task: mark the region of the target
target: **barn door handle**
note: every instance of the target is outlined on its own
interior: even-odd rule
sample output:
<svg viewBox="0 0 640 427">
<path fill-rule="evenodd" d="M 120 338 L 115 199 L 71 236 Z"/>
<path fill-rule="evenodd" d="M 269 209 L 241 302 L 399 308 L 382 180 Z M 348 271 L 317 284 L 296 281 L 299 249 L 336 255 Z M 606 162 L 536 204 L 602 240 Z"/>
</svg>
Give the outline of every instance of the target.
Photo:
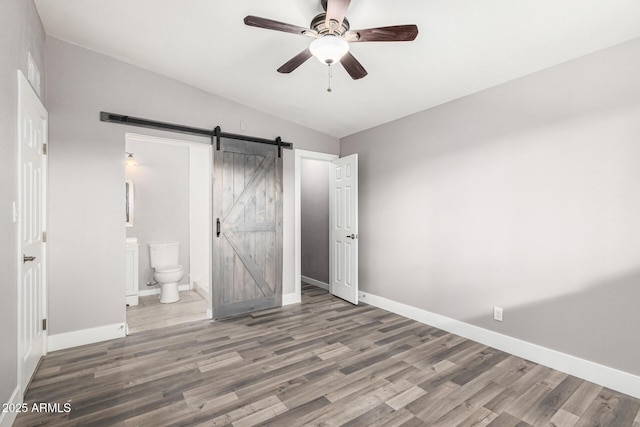
<svg viewBox="0 0 640 427">
<path fill-rule="evenodd" d="M 34 256 L 28 256 L 23 254 L 23 264 L 27 262 L 33 261 L 37 258 Z"/>
<path fill-rule="evenodd" d="M 216 236 L 218 237 L 220 236 L 221 228 L 220 218 L 217 218 L 216 223 Z"/>
</svg>

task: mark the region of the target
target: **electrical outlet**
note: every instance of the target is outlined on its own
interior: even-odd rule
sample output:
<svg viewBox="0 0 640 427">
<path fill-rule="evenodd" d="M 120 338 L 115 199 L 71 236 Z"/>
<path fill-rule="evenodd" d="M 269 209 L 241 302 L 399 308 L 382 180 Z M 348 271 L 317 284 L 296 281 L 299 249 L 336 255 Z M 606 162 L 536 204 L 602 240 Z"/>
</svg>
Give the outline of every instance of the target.
<svg viewBox="0 0 640 427">
<path fill-rule="evenodd" d="M 502 322 L 503 320 L 503 309 L 504 308 L 495 306 L 493 312 L 493 316 L 494 320 Z"/>
</svg>

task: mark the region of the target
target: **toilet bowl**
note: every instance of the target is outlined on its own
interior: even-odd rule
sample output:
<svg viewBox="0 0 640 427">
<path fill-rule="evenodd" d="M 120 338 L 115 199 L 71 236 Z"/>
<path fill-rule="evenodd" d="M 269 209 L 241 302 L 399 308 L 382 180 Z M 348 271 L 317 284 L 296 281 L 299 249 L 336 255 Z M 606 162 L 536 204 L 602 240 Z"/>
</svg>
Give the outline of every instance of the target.
<svg viewBox="0 0 640 427">
<path fill-rule="evenodd" d="M 154 272 L 154 279 L 161 285 L 160 302 L 163 303 L 170 303 L 179 301 L 180 297 L 178 287 L 178 282 L 184 277 L 184 268 L 180 265 L 169 265 L 165 266 L 157 267 Z"/>
<path fill-rule="evenodd" d="M 180 297 L 178 289 L 178 283 L 184 276 L 184 270 L 183 266 L 178 264 L 179 256 L 179 242 L 173 241 L 166 241 L 162 242 L 155 242 L 149 243 L 151 265 L 154 269 L 154 278 L 160 286 L 160 303 L 171 303 L 179 301 Z"/>
</svg>

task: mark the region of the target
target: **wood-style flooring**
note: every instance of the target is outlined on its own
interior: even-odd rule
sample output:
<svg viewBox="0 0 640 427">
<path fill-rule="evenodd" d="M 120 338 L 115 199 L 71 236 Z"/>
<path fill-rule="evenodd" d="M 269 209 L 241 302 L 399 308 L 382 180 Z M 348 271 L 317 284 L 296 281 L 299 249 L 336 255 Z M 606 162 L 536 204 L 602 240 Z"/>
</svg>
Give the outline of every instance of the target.
<svg viewBox="0 0 640 427">
<path fill-rule="evenodd" d="M 51 353 L 44 358 L 27 392 L 26 402 L 70 403 L 70 413 L 20 413 L 15 426 L 55 425 L 130 426 L 246 426 L 261 425 L 284 426 L 491 426 L 601 426 L 640 427 L 639 400 L 460 337 L 368 305 L 354 306 L 335 298 L 322 289 L 304 285 L 302 303 L 219 322 L 203 321 L 151 330 L 120 339 Z"/>
<path fill-rule="evenodd" d="M 160 303 L 159 299 L 159 295 L 151 295 L 140 297 L 138 305 L 127 307 L 127 321 L 130 335 L 138 332 L 206 319 L 207 302 L 197 291 L 180 291 L 180 301 L 174 303 L 164 304 Z"/>
</svg>

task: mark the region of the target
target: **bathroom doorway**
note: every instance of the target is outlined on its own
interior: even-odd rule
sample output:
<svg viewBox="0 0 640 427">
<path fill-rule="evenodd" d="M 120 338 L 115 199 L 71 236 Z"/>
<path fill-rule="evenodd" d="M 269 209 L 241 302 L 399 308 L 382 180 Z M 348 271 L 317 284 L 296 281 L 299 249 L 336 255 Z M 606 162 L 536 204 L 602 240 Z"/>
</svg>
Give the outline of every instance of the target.
<svg viewBox="0 0 640 427">
<path fill-rule="evenodd" d="M 151 329 L 202 320 L 210 318 L 211 248 L 211 146 L 207 144 L 127 133 L 125 151 L 135 159 L 135 166 L 126 166 L 126 180 L 133 196 L 129 203 L 130 218 L 126 225 L 128 275 L 133 277 L 128 281 L 137 279 L 137 286 L 128 284 L 127 295 L 127 325 L 129 334 Z M 149 242 L 174 241 L 179 243 L 179 263 L 185 272 L 178 284 L 180 299 L 177 303 L 160 304 L 160 287 L 155 279 L 150 261 Z M 137 260 L 133 260 L 131 247 L 137 250 Z M 130 265 L 138 268 L 136 273 L 130 271 Z"/>
</svg>

